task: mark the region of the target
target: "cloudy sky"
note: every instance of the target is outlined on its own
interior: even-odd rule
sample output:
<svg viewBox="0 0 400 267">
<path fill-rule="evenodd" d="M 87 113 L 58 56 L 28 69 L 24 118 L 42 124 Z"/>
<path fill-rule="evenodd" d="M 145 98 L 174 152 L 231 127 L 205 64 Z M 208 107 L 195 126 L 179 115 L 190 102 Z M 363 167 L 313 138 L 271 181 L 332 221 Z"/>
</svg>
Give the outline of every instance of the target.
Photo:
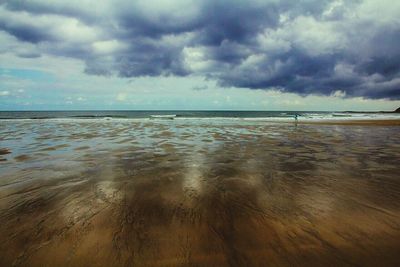
<svg viewBox="0 0 400 267">
<path fill-rule="evenodd" d="M 247 110 L 391 110 L 400 107 L 400 1 L 386 0 L 339 0 L 335 1 L 317 0 L 169 0 L 110 0 L 106 1 L 74 0 L 65 1 L 43 0 L 0 0 L 0 110 L 65 109 L 224 109 Z"/>
</svg>

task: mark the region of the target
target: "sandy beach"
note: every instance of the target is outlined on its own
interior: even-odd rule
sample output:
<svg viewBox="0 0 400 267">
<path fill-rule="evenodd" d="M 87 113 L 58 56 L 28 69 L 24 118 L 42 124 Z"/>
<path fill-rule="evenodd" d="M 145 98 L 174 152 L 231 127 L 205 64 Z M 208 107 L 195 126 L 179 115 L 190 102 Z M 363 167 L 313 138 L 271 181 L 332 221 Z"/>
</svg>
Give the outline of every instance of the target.
<svg viewBox="0 0 400 267">
<path fill-rule="evenodd" d="M 101 119 L 61 120 L 18 120 L 2 121 L 0 125 L 0 266 L 400 266 L 400 228 L 400 120 L 379 121 L 375 120 L 304 123 L 278 123 L 259 121 L 208 120 L 109 120 Z"/>
</svg>

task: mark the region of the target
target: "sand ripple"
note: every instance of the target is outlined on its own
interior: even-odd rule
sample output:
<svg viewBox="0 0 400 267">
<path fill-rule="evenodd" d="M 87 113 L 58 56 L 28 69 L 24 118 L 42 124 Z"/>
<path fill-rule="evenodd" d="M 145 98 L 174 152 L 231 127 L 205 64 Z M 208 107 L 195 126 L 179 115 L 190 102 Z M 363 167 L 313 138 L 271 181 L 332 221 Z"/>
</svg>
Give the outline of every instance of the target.
<svg viewBox="0 0 400 267">
<path fill-rule="evenodd" d="M 0 133 L 9 136 L 1 143 L 10 150 L 0 150 L 5 161 L 1 161 L 0 188 L 0 266 L 400 266 L 400 175 L 398 164 L 400 157 L 400 138 L 398 126 L 327 125 L 299 125 L 256 122 L 206 122 L 180 121 L 155 122 L 98 120 L 77 122 L 13 122 L 0 129 Z"/>
</svg>

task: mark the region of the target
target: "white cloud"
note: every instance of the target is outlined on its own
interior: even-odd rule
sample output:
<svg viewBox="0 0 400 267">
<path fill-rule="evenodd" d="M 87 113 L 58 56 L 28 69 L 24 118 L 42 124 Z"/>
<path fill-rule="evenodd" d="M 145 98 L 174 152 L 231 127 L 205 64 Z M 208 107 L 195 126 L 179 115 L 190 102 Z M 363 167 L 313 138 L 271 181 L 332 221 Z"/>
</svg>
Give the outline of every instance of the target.
<svg viewBox="0 0 400 267">
<path fill-rule="evenodd" d="M 342 90 L 338 90 L 334 91 L 331 95 L 333 97 L 340 98 L 344 98 L 346 96 L 346 92 Z"/>
<path fill-rule="evenodd" d="M 118 101 L 123 102 L 127 100 L 128 95 L 126 93 L 122 92 L 121 92 L 117 94 L 115 99 Z"/>
<path fill-rule="evenodd" d="M 212 61 L 211 61 L 206 58 L 207 50 L 205 47 L 185 47 L 182 52 L 186 66 L 189 69 L 194 72 L 202 72 L 207 70 L 212 63 Z"/>
<path fill-rule="evenodd" d="M 10 92 L 8 91 L 0 91 L 0 96 L 6 96 L 10 95 Z"/>
<path fill-rule="evenodd" d="M 98 41 L 93 43 L 92 46 L 94 50 L 95 53 L 100 54 L 110 54 L 124 49 L 127 48 L 127 45 L 123 43 L 118 40 L 112 39 L 114 40 Z"/>
<path fill-rule="evenodd" d="M 322 21 L 310 16 L 299 16 L 293 20 L 284 24 L 283 26 L 273 31 L 269 31 L 270 36 L 276 43 L 281 44 L 287 49 L 288 49 L 289 44 L 294 45 L 305 50 L 311 55 L 317 55 L 330 52 L 336 49 L 341 49 L 347 45 L 347 41 L 346 36 L 339 30 L 337 21 Z"/>
</svg>

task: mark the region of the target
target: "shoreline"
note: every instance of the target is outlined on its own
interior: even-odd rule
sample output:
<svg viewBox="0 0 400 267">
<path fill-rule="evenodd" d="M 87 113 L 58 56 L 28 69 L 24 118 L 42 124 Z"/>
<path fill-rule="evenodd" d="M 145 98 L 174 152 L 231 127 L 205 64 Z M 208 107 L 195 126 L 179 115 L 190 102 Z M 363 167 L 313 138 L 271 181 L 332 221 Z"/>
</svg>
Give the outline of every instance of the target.
<svg viewBox="0 0 400 267">
<path fill-rule="evenodd" d="M 366 120 L 361 120 L 357 119 L 359 120 L 331 120 L 309 121 L 298 121 L 297 124 L 304 124 L 325 125 L 338 125 L 359 126 L 400 126 L 400 119 L 394 120 L 396 119 L 389 119 L 385 120 L 379 119 L 374 120 L 370 119 Z"/>
<path fill-rule="evenodd" d="M 309 118 L 304 119 L 300 118 L 296 121 L 291 117 L 215 117 L 175 117 L 170 120 L 169 116 L 167 121 L 234 121 L 257 122 L 280 123 L 289 123 L 310 124 L 335 124 L 342 125 L 357 124 L 370 125 L 374 124 L 379 125 L 400 125 L 400 118 L 350 118 L 346 119 L 332 118 L 322 118 L 324 119 L 317 118 L 313 119 Z M 94 118 L 90 117 L 86 118 L 79 118 L 62 117 L 58 118 L 0 118 L 0 122 L 19 121 L 53 121 L 55 122 L 60 121 L 67 122 L 71 121 L 75 122 L 79 121 L 84 122 L 102 121 L 100 122 L 109 121 L 156 121 L 154 122 L 162 121 L 166 121 L 166 119 L 162 117 L 125 118 L 119 117 L 100 117 Z"/>
</svg>

